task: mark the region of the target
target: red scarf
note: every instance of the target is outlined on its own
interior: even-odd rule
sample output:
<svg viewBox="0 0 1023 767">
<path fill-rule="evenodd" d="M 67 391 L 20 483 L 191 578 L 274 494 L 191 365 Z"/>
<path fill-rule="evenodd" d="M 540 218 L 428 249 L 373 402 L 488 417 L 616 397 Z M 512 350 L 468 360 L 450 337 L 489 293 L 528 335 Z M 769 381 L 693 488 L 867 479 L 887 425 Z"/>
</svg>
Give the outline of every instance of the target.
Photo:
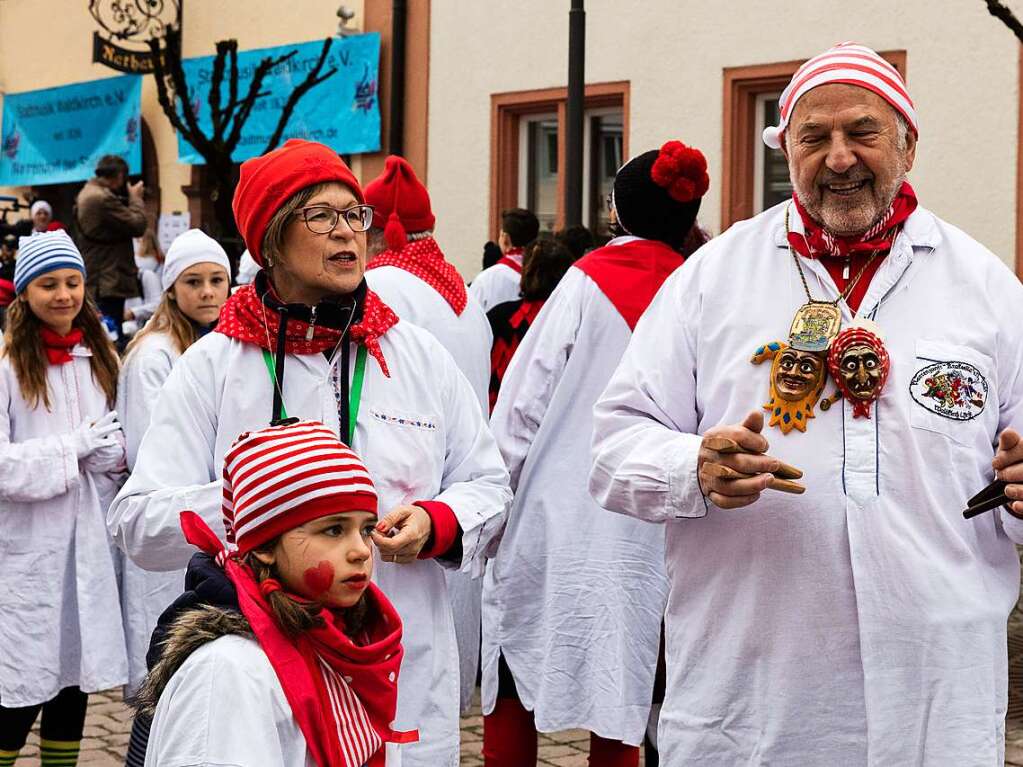
<svg viewBox="0 0 1023 767">
<path fill-rule="evenodd" d="M 666 278 L 685 262 L 683 257 L 668 245 L 656 240 L 638 239 L 619 244 L 609 244 L 587 254 L 573 264 L 591 278 L 614 306 L 632 330 Z"/>
<path fill-rule="evenodd" d="M 46 326 L 40 326 L 40 335 L 48 361 L 52 365 L 61 365 L 72 361 L 71 350 L 83 340 L 83 331 L 79 328 L 74 328 L 65 336 L 60 335 Z"/>
<path fill-rule="evenodd" d="M 401 251 L 385 250 L 374 258 L 367 268 L 369 270 L 384 266 L 393 266 L 404 270 L 421 279 L 437 291 L 451 307 L 457 316 L 461 315 L 467 303 L 467 293 L 463 279 L 455 267 L 446 261 L 435 240 L 430 237 L 409 242 Z"/>
<path fill-rule="evenodd" d="M 16 296 L 15 289 L 13 282 L 4 279 L 0 279 L 0 307 L 5 307 L 10 305 L 14 300 Z"/>
<path fill-rule="evenodd" d="M 276 351 L 276 342 L 280 321 L 279 311 L 265 305 L 257 294 L 253 283 L 241 288 L 227 300 L 221 312 L 215 331 L 246 343 L 254 344 L 272 353 Z M 378 339 L 399 321 L 397 316 L 373 291 L 367 291 L 361 320 L 350 328 L 350 337 L 354 342 L 364 346 L 379 364 L 385 376 L 390 376 Z M 302 355 L 316 354 L 334 348 L 341 339 L 342 333 L 340 329 L 316 325 L 311 339 L 306 339 L 309 323 L 289 316 L 285 344 L 286 353 Z"/>
<path fill-rule="evenodd" d="M 318 767 L 384 767 L 384 742 L 409 743 L 418 739 L 418 732 L 400 733 L 391 729 L 397 702 L 397 679 L 403 654 L 401 620 L 391 603 L 375 584 L 370 583 L 365 597 L 373 617 L 363 644 L 355 644 L 342 630 L 339 618 L 326 608 L 320 613 L 326 624 L 291 639 L 277 625 L 266 596 L 281 585 L 271 579 L 258 584 L 250 568 L 227 553 L 222 543 L 198 515 L 186 510 L 181 513 L 181 524 L 186 540 L 216 559 L 236 588 L 240 608 L 275 671 L 312 756 Z"/>
<path fill-rule="evenodd" d="M 827 232 L 811 218 L 793 193 L 793 200 L 803 224 L 805 235 L 797 232 L 788 231 L 788 241 L 795 252 L 807 258 L 820 258 L 840 291 L 844 290 L 848 280 L 857 274 L 866 263 L 873 251 L 877 250 L 883 255 L 869 264 L 846 300 L 852 311 L 857 311 L 874 275 L 883 261 L 903 223 L 914 211 L 918 204 L 914 191 L 908 182 L 903 182 L 890 207 L 881 220 L 861 236 L 856 238 L 836 237 Z"/>
<path fill-rule="evenodd" d="M 517 273 L 521 274 L 523 266 L 524 252 L 524 248 L 512 248 L 499 259 L 495 265 L 502 264 L 512 269 Z"/>
</svg>

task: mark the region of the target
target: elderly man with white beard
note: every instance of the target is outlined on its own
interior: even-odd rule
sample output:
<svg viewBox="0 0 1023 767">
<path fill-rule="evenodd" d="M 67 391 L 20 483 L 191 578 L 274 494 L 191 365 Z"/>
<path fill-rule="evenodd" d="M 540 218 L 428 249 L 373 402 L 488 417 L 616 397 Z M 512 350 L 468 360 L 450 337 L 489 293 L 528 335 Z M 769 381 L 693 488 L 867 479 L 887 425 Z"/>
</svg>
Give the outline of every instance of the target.
<svg viewBox="0 0 1023 767">
<path fill-rule="evenodd" d="M 970 237 L 922 207 L 906 180 L 917 151 L 918 122 L 900 74 L 868 47 L 843 43 L 806 62 L 781 96 L 781 124 L 765 131 L 764 142 L 785 152 L 795 195 L 710 242 L 668 279 L 639 323 L 621 363 L 596 407 L 591 491 L 604 508 L 665 524 L 670 595 L 666 615 L 667 692 L 659 725 L 659 746 L 664 764 L 737 765 L 1002 765 L 1007 682 L 1006 619 L 1020 588 L 1014 541 L 1023 541 L 1023 418 L 1023 287 L 1001 261 Z M 960 511 L 996 475 L 1006 482 L 1006 506 L 967 520 Z"/>
</svg>

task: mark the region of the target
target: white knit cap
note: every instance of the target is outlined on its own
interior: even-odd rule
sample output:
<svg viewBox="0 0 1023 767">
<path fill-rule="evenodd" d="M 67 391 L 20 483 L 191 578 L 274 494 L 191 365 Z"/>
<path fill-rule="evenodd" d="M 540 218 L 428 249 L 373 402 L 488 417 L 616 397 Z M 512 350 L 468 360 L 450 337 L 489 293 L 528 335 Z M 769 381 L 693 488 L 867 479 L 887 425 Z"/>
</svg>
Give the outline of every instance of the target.
<svg viewBox="0 0 1023 767">
<path fill-rule="evenodd" d="M 33 236 L 20 238 L 18 255 L 15 262 L 14 282 L 16 294 L 20 294 L 33 280 L 49 272 L 69 268 L 76 269 L 84 275 L 86 271 L 83 258 L 69 235 L 63 229 L 51 232 L 38 233 Z"/>
<path fill-rule="evenodd" d="M 865 88 L 879 95 L 904 117 L 915 134 L 919 134 L 917 116 L 903 79 L 899 72 L 872 49 L 852 42 L 843 42 L 808 60 L 797 70 L 781 95 L 779 100 L 780 118 L 779 125 L 765 128 L 761 137 L 767 146 L 776 149 L 781 148 L 783 134 L 797 102 L 806 92 L 819 86 L 832 83 L 845 83 Z"/>
<path fill-rule="evenodd" d="M 34 217 L 39 210 L 45 210 L 52 218 L 53 211 L 49 203 L 43 200 L 37 200 L 30 206 L 30 215 Z"/>
<path fill-rule="evenodd" d="M 173 286 L 177 278 L 187 269 L 199 263 L 214 263 L 224 267 L 230 279 L 231 267 L 226 253 L 220 244 L 200 230 L 190 229 L 177 237 L 167 250 L 161 278 L 164 293 Z"/>
</svg>

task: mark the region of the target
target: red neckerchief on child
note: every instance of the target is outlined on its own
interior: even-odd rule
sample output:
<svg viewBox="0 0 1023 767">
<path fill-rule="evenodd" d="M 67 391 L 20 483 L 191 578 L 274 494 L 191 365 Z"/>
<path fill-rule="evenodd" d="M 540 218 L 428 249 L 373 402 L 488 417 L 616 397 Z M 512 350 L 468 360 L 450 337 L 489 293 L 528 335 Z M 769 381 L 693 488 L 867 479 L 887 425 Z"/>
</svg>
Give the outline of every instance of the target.
<svg viewBox="0 0 1023 767">
<path fill-rule="evenodd" d="M 410 242 L 399 251 L 388 249 L 376 256 L 366 269 L 370 270 L 385 266 L 392 266 L 405 270 L 424 281 L 440 294 L 451 307 L 457 316 L 461 315 L 467 303 L 467 293 L 463 279 L 455 267 L 445 260 L 444 256 L 436 242 L 431 236 Z"/>
<path fill-rule="evenodd" d="M 280 312 L 262 302 L 253 283 L 241 288 L 229 298 L 222 309 L 215 331 L 244 342 L 254 344 L 274 354 L 280 320 Z M 398 317 L 374 292 L 366 290 L 361 320 L 349 329 L 351 341 L 364 346 L 378 362 L 385 376 L 390 376 L 378 339 L 398 322 Z M 314 325 L 312 338 L 307 338 L 309 323 L 289 315 L 285 348 L 287 353 L 305 355 L 320 353 L 334 348 L 341 339 L 342 330 L 322 325 Z"/>
<path fill-rule="evenodd" d="M 79 328 L 72 328 L 68 335 L 62 336 L 45 326 L 40 326 L 40 335 L 48 361 L 52 365 L 61 365 L 72 361 L 71 349 L 81 342 L 83 338 L 83 331 Z"/>
<path fill-rule="evenodd" d="M 853 311 L 857 311 L 874 275 L 881 265 L 903 223 L 914 211 L 918 204 L 914 191 L 908 182 L 903 182 L 889 209 L 883 218 L 860 237 L 856 238 L 836 237 L 828 233 L 808 215 L 794 193 L 793 200 L 803 225 L 805 234 L 793 231 L 788 232 L 788 242 L 799 255 L 809 258 L 819 258 L 833 279 L 839 291 L 844 291 L 849 275 L 857 275 L 873 251 L 878 250 L 880 255 L 869 264 L 845 301 Z"/>
<path fill-rule="evenodd" d="M 618 244 L 612 242 L 585 255 L 573 265 L 589 276 L 613 305 L 632 330 L 666 278 L 685 262 L 683 257 L 666 243 L 655 240 L 638 238 Z"/>
<path fill-rule="evenodd" d="M 509 249 L 495 265 L 502 264 L 512 269 L 517 273 L 521 274 L 523 266 L 524 252 L 524 248 L 516 247 Z"/>
<path fill-rule="evenodd" d="M 184 510 L 181 514 L 181 526 L 187 541 L 216 559 L 236 588 L 240 608 L 275 672 L 317 767 L 384 767 L 384 743 L 406 743 L 418 740 L 418 732 L 395 732 L 391 727 L 396 711 L 398 674 L 403 654 L 401 620 L 391 603 L 375 584 L 370 583 L 365 596 L 371 618 L 363 644 L 357 644 L 342 631 L 339 618 L 326 608 L 321 613 L 326 624 L 291 638 L 276 623 L 266 595 L 281 585 L 270 578 L 259 585 L 249 567 L 228 554 L 220 540 L 196 513 Z"/>
<path fill-rule="evenodd" d="M 523 299 L 515 312 L 511 315 L 505 328 L 496 327 L 491 353 L 491 377 L 489 387 L 489 398 L 490 412 L 494 410 L 501 383 L 515 353 L 529 328 L 544 305 L 545 300 L 527 300 Z"/>
</svg>

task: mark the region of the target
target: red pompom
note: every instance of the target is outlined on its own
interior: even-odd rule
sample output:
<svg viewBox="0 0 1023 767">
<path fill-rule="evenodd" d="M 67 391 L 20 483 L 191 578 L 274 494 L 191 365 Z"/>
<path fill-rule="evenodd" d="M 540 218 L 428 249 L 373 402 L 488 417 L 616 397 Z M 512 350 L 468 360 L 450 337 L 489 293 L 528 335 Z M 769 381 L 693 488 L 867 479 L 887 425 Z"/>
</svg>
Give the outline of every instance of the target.
<svg viewBox="0 0 1023 767">
<path fill-rule="evenodd" d="M 407 234 L 396 212 L 392 212 L 389 216 L 383 231 L 385 241 L 390 250 L 400 251 L 407 245 Z"/>
<path fill-rule="evenodd" d="M 651 178 L 658 185 L 666 189 L 671 198 L 683 204 L 702 197 L 710 186 L 706 160 L 703 154 L 697 149 L 687 146 L 679 141 L 675 140 L 665 143 L 661 148 L 659 154 L 651 169 Z"/>
</svg>

